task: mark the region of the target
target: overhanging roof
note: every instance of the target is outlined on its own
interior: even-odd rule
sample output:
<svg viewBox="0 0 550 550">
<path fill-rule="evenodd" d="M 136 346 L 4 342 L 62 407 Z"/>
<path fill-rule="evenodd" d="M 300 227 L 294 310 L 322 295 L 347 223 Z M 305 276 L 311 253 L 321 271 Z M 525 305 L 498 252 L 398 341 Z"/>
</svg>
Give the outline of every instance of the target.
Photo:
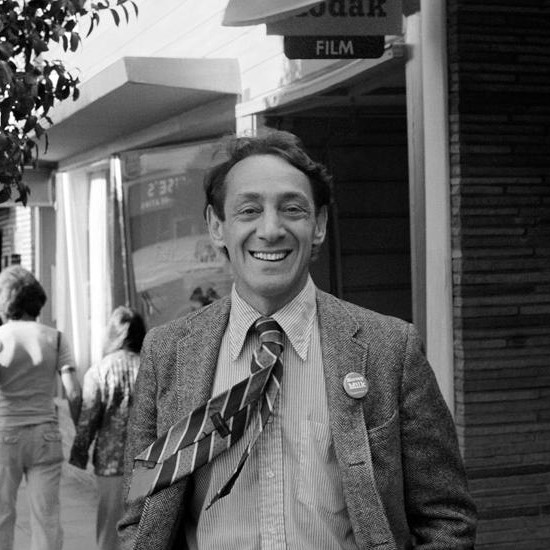
<svg viewBox="0 0 550 550">
<path fill-rule="evenodd" d="M 124 57 L 102 71 L 80 86 L 80 97 L 76 102 L 69 99 L 56 105 L 51 114 L 54 125 L 47 130 L 49 144 L 47 153 L 41 153 L 41 161 L 57 162 L 143 129 L 147 127 L 225 96 L 241 93 L 240 74 L 237 59 L 207 59 L 135 57 Z"/>
<path fill-rule="evenodd" d="M 228 4 L 225 11 L 222 24 L 226 26 L 242 26 L 269 23 L 301 13 L 311 6 L 319 3 L 321 0 L 253 0 L 229 0 Z"/>
</svg>

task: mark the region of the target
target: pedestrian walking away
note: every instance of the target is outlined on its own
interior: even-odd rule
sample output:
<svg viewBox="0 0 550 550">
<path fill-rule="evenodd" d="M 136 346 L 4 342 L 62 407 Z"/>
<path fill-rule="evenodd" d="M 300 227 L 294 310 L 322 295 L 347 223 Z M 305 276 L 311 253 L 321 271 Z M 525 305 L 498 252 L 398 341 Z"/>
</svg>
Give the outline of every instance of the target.
<svg viewBox="0 0 550 550">
<path fill-rule="evenodd" d="M 133 309 L 120 305 L 112 312 L 106 330 L 102 360 L 90 367 L 85 374 L 83 384 L 83 402 L 70 455 L 69 463 L 79 468 L 86 469 L 90 446 L 94 445 L 93 462 L 99 497 L 96 525 L 96 539 L 99 550 L 118 550 L 119 546 L 116 525 L 122 513 L 122 484 L 123 462 L 128 414 L 132 401 L 135 380 L 139 367 L 139 354 L 145 334 L 145 327 L 142 317 Z"/>
<path fill-rule="evenodd" d="M 60 514 L 59 492 L 63 457 L 61 436 L 54 399 L 59 374 L 67 396 L 73 420 L 78 414 L 81 393 L 71 350 L 64 335 L 55 329 L 36 322 L 47 296 L 41 285 L 30 272 L 19 266 L 12 266 L 0 272 L 0 314 L 3 323 L 0 327 L 0 547 L 4 550 L 12 550 L 16 517 L 16 502 L 19 486 L 24 476 L 26 481 L 30 512 L 31 542 L 30 550 L 61 550 L 63 542 Z"/>
</svg>

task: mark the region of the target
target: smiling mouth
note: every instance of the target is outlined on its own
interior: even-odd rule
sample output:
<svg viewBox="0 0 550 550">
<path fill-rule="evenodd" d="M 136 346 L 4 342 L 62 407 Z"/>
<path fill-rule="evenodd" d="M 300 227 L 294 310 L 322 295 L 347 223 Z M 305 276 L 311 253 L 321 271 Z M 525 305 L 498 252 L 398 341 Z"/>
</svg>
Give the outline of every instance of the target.
<svg viewBox="0 0 550 550">
<path fill-rule="evenodd" d="M 264 261 L 275 262 L 283 260 L 290 254 L 290 251 L 273 252 L 269 252 L 251 251 L 250 254 L 256 259 Z"/>
</svg>

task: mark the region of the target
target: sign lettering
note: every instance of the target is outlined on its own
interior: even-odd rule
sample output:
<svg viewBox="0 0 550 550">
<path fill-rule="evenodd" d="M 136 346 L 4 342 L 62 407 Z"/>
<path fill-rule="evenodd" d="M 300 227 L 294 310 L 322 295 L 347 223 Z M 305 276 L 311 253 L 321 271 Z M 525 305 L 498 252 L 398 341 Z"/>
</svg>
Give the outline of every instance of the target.
<svg viewBox="0 0 550 550">
<path fill-rule="evenodd" d="M 288 36 L 340 36 L 393 35 L 402 33 L 402 13 L 401 0 L 327 0 L 297 15 L 267 24 L 267 34 L 272 34 Z"/>
<path fill-rule="evenodd" d="M 130 189 L 129 194 L 129 207 L 130 215 L 134 216 L 148 212 L 172 208 L 174 203 L 177 192 L 181 188 L 186 184 L 186 175 L 178 175 L 159 178 L 134 184 Z"/>
<path fill-rule="evenodd" d="M 298 15 L 297 17 L 305 17 L 310 16 L 317 17 L 321 17 L 328 13 L 331 17 L 387 17 L 387 13 L 383 7 L 387 0 L 368 0 L 368 3 L 361 0 L 332 0 L 315 6 L 306 12 Z"/>
<path fill-rule="evenodd" d="M 323 37 L 319 36 L 284 36 L 284 52 L 287 58 L 292 59 L 333 59 L 366 58 L 376 58 L 381 57 L 384 51 L 384 36 L 327 36 Z"/>
</svg>

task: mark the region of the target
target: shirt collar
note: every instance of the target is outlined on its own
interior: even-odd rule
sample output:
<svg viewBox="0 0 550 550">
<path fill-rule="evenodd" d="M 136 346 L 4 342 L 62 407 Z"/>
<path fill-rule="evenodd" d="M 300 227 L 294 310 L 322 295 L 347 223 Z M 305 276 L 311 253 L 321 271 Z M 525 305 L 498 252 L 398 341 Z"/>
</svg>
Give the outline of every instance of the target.
<svg viewBox="0 0 550 550">
<path fill-rule="evenodd" d="M 306 361 L 312 326 L 316 312 L 316 287 L 309 275 L 306 285 L 294 299 L 270 316 L 279 323 L 290 343 L 302 360 Z M 242 350 L 249 329 L 261 314 L 240 297 L 233 284 L 231 295 L 231 308 L 229 322 L 229 332 L 231 359 L 236 360 Z"/>
</svg>

